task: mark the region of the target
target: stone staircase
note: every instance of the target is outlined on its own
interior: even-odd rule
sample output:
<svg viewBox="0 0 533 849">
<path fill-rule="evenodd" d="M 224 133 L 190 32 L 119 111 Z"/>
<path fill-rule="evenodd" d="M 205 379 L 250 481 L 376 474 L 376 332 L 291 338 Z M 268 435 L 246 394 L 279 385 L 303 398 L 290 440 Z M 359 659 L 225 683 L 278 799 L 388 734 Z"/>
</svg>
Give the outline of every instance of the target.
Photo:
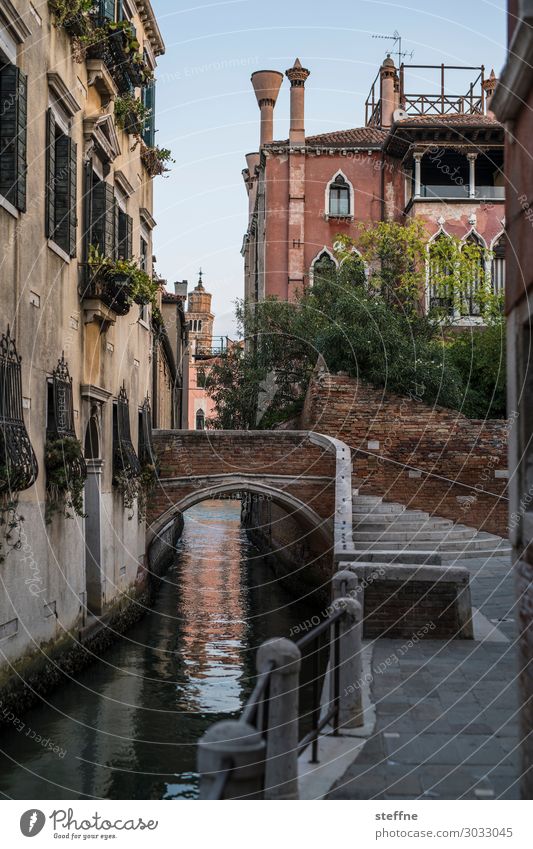
<svg viewBox="0 0 533 849">
<path fill-rule="evenodd" d="M 353 523 L 352 530 L 353 546 L 356 560 L 370 559 L 379 562 L 423 562 L 438 559 L 443 563 L 459 559 L 504 556 L 511 553 L 511 547 L 508 542 L 500 537 L 445 519 L 432 516 L 426 512 L 408 509 L 398 503 L 385 502 L 382 498 L 368 495 L 359 495 L 358 490 L 353 491 Z"/>
</svg>

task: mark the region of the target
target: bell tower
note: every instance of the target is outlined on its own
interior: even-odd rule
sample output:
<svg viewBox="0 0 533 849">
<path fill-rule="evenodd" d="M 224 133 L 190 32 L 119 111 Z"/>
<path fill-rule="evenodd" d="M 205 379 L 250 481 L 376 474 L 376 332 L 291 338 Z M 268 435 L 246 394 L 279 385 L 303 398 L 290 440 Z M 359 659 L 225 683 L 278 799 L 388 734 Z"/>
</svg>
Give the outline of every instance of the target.
<svg viewBox="0 0 533 849">
<path fill-rule="evenodd" d="M 188 296 L 187 315 L 189 330 L 189 337 L 193 356 L 199 348 L 212 349 L 214 315 L 211 313 L 211 305 L 212 295 L 205 290 L 203 283 L 203 273 L 200 268 L 198 282 L 195 288 Z"/>
</svg>

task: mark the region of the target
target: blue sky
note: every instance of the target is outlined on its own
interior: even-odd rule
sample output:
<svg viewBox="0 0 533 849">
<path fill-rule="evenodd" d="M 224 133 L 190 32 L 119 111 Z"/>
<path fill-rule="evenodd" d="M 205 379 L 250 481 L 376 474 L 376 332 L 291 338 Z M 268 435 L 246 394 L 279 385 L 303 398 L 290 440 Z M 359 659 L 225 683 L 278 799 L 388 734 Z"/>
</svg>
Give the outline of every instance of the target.
<svg viewBox="0 0 533 849">
<path fill-rule="evenodd" d="M 484 65 L 498 74 L 505 57 L 505 0 L 448 0 L 445 4 L 416 0 L 405 3 L 394 0 L 340 0 L 329 2 L 288 3 L 281 0 L 230 0 L 224 3 L 183 0 L 151 0 L 166 44 L 166 55 L 159 59 L 157 102 L 157 144 L 171 148 L 176 162 L 168 179 L 155 179 L 155 251 L 158 271 L 171 284 L 174 280 L 188 279 L 190 286 L 196 284 L 198 267 L 202 266 L 206 287 L 214 294 L 213 304 L 217 319 L 215 333 L 233 334 L 233 304 L 243 291 L 242 239 L 247 223 L 247 199 L 241 174 L 245 154 L 258 148 L 259 114 L 249 77 L 254 70 L 269 68 L 285 71 L 298 55 L 311 74 L 306 85 L 306 130 L 308 134 L 364 125 L 364 101 L 390 42 L 371 38 L 374 33 L 391 34 L 397 29 L 403 37 L 403 50 L 414 51 L 414 64 Z M 288 137 L 289 87 L 285 79 L 275 111 L 275 138 Z M 420 80 L 426 91 L 431 81 Z M 459 91 L 467 89 L 461 79 Z"/>
</svg>

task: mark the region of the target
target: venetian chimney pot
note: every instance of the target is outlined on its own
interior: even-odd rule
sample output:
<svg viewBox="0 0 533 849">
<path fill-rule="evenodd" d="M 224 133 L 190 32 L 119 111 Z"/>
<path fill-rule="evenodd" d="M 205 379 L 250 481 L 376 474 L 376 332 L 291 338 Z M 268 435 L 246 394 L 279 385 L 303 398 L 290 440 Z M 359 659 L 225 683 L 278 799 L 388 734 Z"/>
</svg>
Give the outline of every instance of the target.
<svg viewBox="0 0 533 849">
<path fill-rule="evenodd" d="M 494 113 L 490 109 L 491 100 L 498 81 L 495 75 L 494 69 L 492 69 L 490 75 L 488 79 L 484 81 L 483 86 L 485 93 L 485 97 L 486 99 L 485 104 L 486 116 L 494 118 Z"/>
<path fill-rule="evenodd" d="M 283 79 L 283 73 L 272 70 L 262 70 L 252 73 L 251 80 L 260 110 L 261 116 L 260 145 L 260 149 L 265 145 L 273 141 L 273 117 L 274 109 Z"/>
<path fill-rule="evenodd" d="M 393 122 L 393 116 L 394 112 L 397 107 L 397 100 L 396 89 L 397 77 L 395 65 L 393 59 L 388 55 L 381 67 L 380 72 L 381 96 L 380 94 L 381 104 L 381 127 L 390 127 Z"/>
<path fill-rule="evenodd" d="M 305 125 L 304 121 L 305 103 L 305 82 L 311 72 L 302 66 L 298 57 L 295 61 L 294 66 L 286 71 L 286 75 L 289 80 L 291 85 L 290 100 L 290 127 L 289 142 L 293 145 L 305 145 Z"/>
</svg>

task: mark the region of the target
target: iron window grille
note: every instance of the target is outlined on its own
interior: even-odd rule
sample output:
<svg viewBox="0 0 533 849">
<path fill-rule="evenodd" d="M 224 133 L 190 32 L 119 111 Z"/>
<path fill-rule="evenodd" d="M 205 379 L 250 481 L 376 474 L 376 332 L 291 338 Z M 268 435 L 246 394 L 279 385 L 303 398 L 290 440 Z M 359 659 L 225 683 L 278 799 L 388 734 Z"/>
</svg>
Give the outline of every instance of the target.
<svg viewBox="0 0 533 849">
<path fill-rule="evenodd" d="M 38 474 L 38 463 L 23 418 L 21 371 L 21 358 L 17 353 L 15 341 L 11 336 L 9 325 L 7 331 L 0 339 L 0 493 L 18 492 L 28 489 L 36 481 Z"/>
<path fill-rule="evenodd" d="M 49 399 L 47 437 L 52 439 L 63 438 L 76 438 L 74 423 L 72 380 L 63 354 L 52 374 L 52 378 L 49 384 Z"/>
<path fill-rule="evenodd" d="M 141 476 L 141 466 L 133 445 L 131 437 L 129 409 L 129 402 L 124 383 L 119 392 L 116 404 L 114 408 L 113 435 L 113 469 L 115 477 L 122 474 L 131 479 Z"/>
<path fill-rule="evenodd" d="M 156 467 L 157 463 L 153 445 L 151 407 L 148 395 L 144 401 L 140 411 L 139 434 L 139 459 L 141 466 L 150 465 Z"/>
</svg>

